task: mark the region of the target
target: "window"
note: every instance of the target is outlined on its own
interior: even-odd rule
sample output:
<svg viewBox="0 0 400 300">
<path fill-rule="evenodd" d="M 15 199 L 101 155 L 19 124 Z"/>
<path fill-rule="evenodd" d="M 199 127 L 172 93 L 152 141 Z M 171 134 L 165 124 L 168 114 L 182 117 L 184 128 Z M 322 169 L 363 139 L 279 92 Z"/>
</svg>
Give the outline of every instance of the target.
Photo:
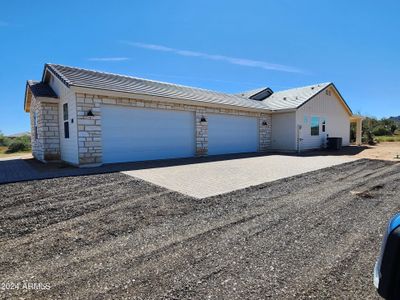
<svg viewBox="0 0 400 300">
<path fill-rule="evenodd" d="M 66 104 L 63 104 L 63 120 L 66 121 L 68 120 L 68 103 L 64 103 Z"/>
<path fill-rule="evenodd" d="M 38 122 L 37 111 L 35 111 L 33 115 L 34 129 L 34 138 L 37 139 L 38 139 Z"/>
<path fill-rule="evenodd" d="M 326 121 L 324 118 L 322 121 L 322 132 L 326 132 Z"/>
<path fill-rule="evenodd" d="M 312 118 L 311 116 L 311 136 L 318 136 L 319 134 L 319 117 L 317 117 L 313 116 Z"/>
<path fill-rule="evenodd" d="M 64 138 L 68 139 L 69 137 L 69 130 L 68 113 L 68 103 L 64 103 L 66 104 L 63 104 L 63 112 L 64 128 Z"/>
<path fill-rule="evenodd" d="M 68 139 L 69 137 L 69 124 L 68 122 L 64 122 L 64 138 Z"/>
</svg>

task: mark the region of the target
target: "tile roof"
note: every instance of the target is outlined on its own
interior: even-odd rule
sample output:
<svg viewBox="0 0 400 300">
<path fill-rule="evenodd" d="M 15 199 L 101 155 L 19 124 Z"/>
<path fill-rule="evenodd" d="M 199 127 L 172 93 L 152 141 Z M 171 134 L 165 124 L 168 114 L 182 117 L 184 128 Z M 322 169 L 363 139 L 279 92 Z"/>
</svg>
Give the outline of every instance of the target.
<svg viewBox="0 0 400 300">
<path fill-rule="evenodd" d="M 50 86 L 46 83 L 36 81 L 28 80 L 27 83 L 32 93 L 35 97 L 41 97 L 58 98 L 57 94 L 56 94 Z"/>
<path fill-rule="evenodd" d="M 268 106 L 260 101 L 253 100 L 237 95 L 223 93 L 197 88 L 168 83 L 109 73 L 95 71 L 72 67 L 53 64 L 46 64 L 46 67 L 68 86 L 73 86 L 113 91 L 140 94 L 196 101 L 200 102 L 229 105 L 238 107 L 260 109 L 269 110 Z"/>
</svg>

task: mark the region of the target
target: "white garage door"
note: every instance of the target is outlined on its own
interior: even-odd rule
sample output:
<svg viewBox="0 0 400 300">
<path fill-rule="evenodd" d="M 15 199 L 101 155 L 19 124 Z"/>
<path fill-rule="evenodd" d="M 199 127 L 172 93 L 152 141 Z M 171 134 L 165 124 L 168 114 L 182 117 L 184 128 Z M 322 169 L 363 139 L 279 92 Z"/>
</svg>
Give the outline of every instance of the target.
<svg viewBox="0 0 400 300">
<path fill-rule="evenodd" d="M 137 161 L 169 158 L 190 157 L 195 155 L 195 128 L 194 113 L 190 112 L 137 108 L 122 107 L 114 106 L 102 106 L 102 137 L 103 159 L 104 163 Z"/>
<path fill-rule="evenodd" d="M 208 117 L 208 146 L 209 148 L 208 153 L 211 155 L 217 154 L 232 153 L 255 152 L 258 150 L 258 142 L 259 138 L 258 131 L 258 119 L 251 117 L 237 116 L 218 114 L 210 114 Z"/>
</svg>

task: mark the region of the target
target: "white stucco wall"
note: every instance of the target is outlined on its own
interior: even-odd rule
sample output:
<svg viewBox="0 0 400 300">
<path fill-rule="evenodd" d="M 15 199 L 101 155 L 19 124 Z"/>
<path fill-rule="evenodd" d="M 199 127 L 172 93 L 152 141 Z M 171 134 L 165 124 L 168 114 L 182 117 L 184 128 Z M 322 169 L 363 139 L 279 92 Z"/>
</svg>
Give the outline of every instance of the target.
<svg viewBox="0 0 400 300">
<path fill-rule="evenodd" d="M 296 124 L 302 125 L 302 128 L 300 132 L 300 136 L 302 140 L 300 143 L 300 147 L 302 150 L 320 148 L 323 143 L 325 143 L 327 133 L 331 137 L 343 137 L 343 145 L 346 146 L 350 144 L 350 122 L 349 115 L 342 104 L 340 99 L 339 99 L 331 86 L 328 89 L 330 95 L 327 94 L 325 90 L 320 93 L 296 111 Z M 319 117 L 319 136 L 311 136 L 311 120 L 312 116 Z M 322 133 L 322 120 L 326 119 L 326 132 Z M 306 116 L 307 122 L 304 121 Z"/>
<path fill-rule="evenodd" d="M 75 93 L 65 86 L 59 79 L 52 75 L 51 75 L 53 79 L 49 78 L 49 84 L 54 91 L 59 97 L 59 117 L 60 139 L 61 160 L 73 164 L 79 164 L 78 153 L 77 123 L 77 115 L 76 98 Z M 64 136 L 63 103 L 68 103 L 69 131 L 69 137 L 67 140 Z"/>
<path fill-rule="evenodd" d="M 271 150 L 286 151 L 296 151 L 296 112 L 290 113 L 280 113 L 272 115 L 272 122 L 271 145 Z"/>
</svg>

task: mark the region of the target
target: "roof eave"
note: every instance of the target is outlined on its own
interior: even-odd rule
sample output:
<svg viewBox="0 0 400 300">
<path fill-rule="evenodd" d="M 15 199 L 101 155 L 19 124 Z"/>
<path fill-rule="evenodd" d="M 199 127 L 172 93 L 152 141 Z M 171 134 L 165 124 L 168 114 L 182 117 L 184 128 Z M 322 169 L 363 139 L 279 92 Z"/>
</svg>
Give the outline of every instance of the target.
<svg viewBox="0 0 400 300">
<path fill-rule="evenodd" d="M 303 103 L 296 107 L 296 110 L 300 109 L 300 108 L 313 99 L 318 95 L 329 87 L 333 87 L 335 91 L 338 95 L 340 99 L 344 105 L 350 117 L 351 116 L 353 115 L 352 111 L 349 106 L 341 95 L 340 93 L 334 84 L 335 83 L 329 83 L 328 85 L 312 96 L 307 100 L 303 102 Z"/>
<path fill-rule="evenodd" d="M 26 112 L 30 112 L 30 107 L 31 99 L 30 99 L 29 104 L 28 101 L 28 97 L 30 96 L 30 98 L 32 97 L 32 92 L 29 91 L 29 85 L 27 80 L 26 84 L 24 98 L 24 111 Z M 30 95 L 29 94 L 30 92 Z"/>
<path fill-rule="evenodd" d="M 33 93 L 29 84 L 29 79 L 26 83 L 25 93 L 24 104 L 24 111 L 26 112 L 30 112 L 30 108 L 32 100 L 32 97 L 35 97 L 35 100 L 40 102 L 51 103 L 58 103 L 59 101 L 59 97 L 36 96 Z"/>
<path fill-rule="evenodd" d="M 54 68 L 51 65 L 51 64 L 46 63 L 42 74 L 42 82 L 46 82 L 46 76 L 47 72 L 51 73 L 51 74 L 59 79 L 64 85 L 68 87 L 72 86 L 72 84 L 59 72 Z"/>
<path fill-rule="evenodd" d="M 146 94 L 135 93 L 127 92 L 123 92 L 107 89 L 91 88 L 75 85 L 70 85 L 71 90 L 77 93 L 100 95 L 115 97 L 128 98 L 134 98 L 139 100 L 148 101 L 156 101 L 173 103 L 178 104 L 184 104 L 196 106 L 209 107 L 218 107 L 228 109 L 233 109 L 237 110 L 250 111 L 262 113 L 272 113 L 272 110 L 265 108 L 261 108 L 243 107 L 230 104 L 216 103 L 208 102 L 204 101 L 204 102 L 193 100 L 181 98 L 174 98 L 162 96 Z"/>
<path fill-rule="evenodd" d="M 298 110 L 295 108 L 289 108 L 285 109 L 274 109 L 270 112 L 273 114 L 286 113 L 295 112 Z"/>
</svg>

